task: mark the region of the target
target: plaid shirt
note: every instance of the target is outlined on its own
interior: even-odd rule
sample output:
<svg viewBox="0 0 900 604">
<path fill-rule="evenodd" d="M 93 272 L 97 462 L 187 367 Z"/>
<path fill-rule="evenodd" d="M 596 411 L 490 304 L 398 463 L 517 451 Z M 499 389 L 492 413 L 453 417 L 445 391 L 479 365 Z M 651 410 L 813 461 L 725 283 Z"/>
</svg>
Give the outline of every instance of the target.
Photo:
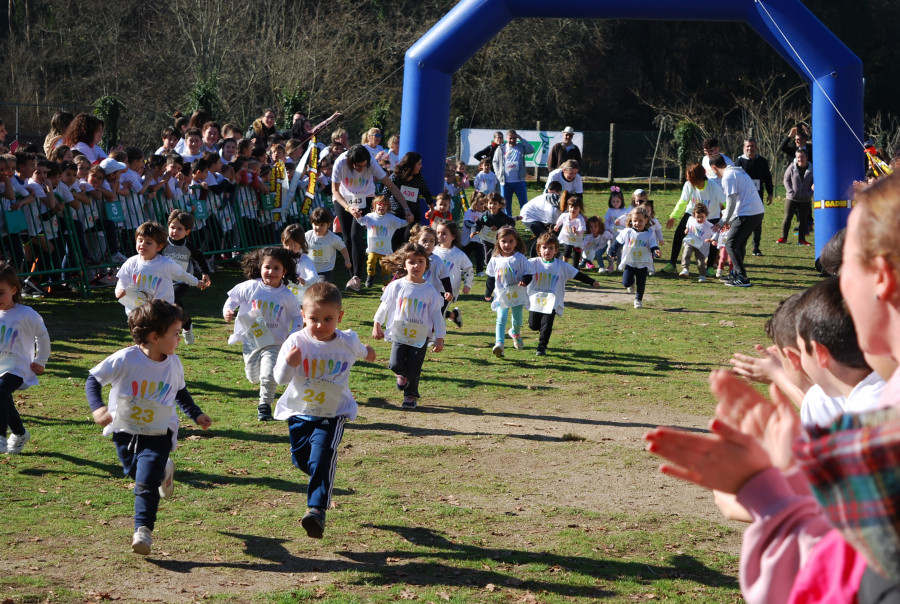
<svg viewBox="0 0 900 604">
<path fill-rule="evenodd" d="M 891 407 L 863 413 L 840 415 L 828 427 L 812 427 L 794 444 L 794 453 L 800 467 L 808 479 L 812 491 L 822 506 L 831 524 L 840 531 L 846 540 L 865 557 L 874 569 L 895 582 L 900 582 L 900 408 Z"/>
</svg>

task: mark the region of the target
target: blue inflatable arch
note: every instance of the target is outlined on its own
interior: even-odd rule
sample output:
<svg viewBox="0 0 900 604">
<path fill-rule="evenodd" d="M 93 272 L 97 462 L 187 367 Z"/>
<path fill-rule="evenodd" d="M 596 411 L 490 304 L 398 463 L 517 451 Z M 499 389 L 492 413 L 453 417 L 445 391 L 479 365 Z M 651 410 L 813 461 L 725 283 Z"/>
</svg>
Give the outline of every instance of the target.
<svg viewBox="0 0 900 604">
<path fill-rule="evenodd" d="M 569 0 L 558 3 L 547 0 L 462 0 L 406 52 L 405 62 L 401 128 L 401 153 L 414 150 L 423 155 L 423 174 L 433 191 L 443 189 L 443 160 L 446 156 L 452 75 L 476 52 L 515 18 L 590 18 L 652 20 L 685 20 L 745 22 L 771 46 L 810 84 L 812 103 L 812 139 L 815 144 L 815 187 L 816 255 L 835 232 L 845 226 L 850 204 L 847 200 L 852 181 L 862 179 L 864 165 L 861 146 L 863 126 L 863 78 L 861 61 L 798 0 L 732 0 L 716 3 L 700 0 Z"/>
</svg>

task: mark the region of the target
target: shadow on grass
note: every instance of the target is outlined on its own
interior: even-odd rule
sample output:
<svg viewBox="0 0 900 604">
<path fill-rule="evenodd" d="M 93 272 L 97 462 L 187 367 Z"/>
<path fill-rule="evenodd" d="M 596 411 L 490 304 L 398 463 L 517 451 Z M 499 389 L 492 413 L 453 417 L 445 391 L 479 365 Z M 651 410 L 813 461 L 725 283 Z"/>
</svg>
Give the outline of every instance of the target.
<svg viewBox="0 0 900 604">
<path fill-rule="evenodd" d="M 389 525 L 373 525 L 375 529 L 395 534 L 426 551 L 395 550 L 372 552 L 338 551 L 339 560 L 306 559 L 294 555 L 285 547 L 286 539 L 223 531 L 222 534 L 243 542 L 244 554 L 257 560 L 242 562 L 225 562 L 147 558 L 148 562 L 164 570 L 187 574 L 198 568 L 231 568 L 263 572 L 287 573 L 352 571 L 360 576 L 346 580 L 349 584 L 393 585 L 399 582 L 422 587 L 483 587 L 489 584 L 500 586 L 513 585 L 519 590 L 596 599 L 622 595 L 608 586 L 577 585 L 584 580 L 573 577 L 569 582 L 548 580 L 554 571 L 563 570 L 560 576 L 573 575 L 612 582 L 625 581 L 651 587 L 658 581 L 668 582 L 677 579 L 715 588 L 738 589 L 736 579 L 708 567 L 694 557 L 686 555 L 673 556 L 668 563 L 648 563 L 518 550 L 500 552 L 496 549 L 456 543 L 437 531 L 425 528 Z M 503 571 L 498 565 L 534 565 L 547 566 L 542 570 L 520 570 L 516 573 Z M 537 578 L 521 577 L 522 572 L 541 575 Z M 471 568 L 472 563 L 481 561 L 481 569 Z"/>
</svg>

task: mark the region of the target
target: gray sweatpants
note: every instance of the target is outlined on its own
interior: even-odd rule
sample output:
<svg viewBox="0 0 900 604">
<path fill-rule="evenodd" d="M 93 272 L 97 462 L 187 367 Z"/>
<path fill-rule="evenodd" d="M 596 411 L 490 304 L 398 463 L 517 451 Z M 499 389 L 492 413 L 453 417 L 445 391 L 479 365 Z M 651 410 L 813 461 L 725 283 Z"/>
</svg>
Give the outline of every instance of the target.
<svg viewBox="0 0 900 604">
<path fill-rule="evenodd" d="M 275 399 L 277 384 L 274 377 L 274 370 L 280 348 L 279 344 L 253 350 L 244 342 L 243 354 L 245 365 L 245 375 L 252 384 L 260 383 L 260 389 L 259 402 L 271 405 Z"/>
<path fill-rule="evenodd" d="M 699 274 L 702 276 L 706 274 L 706 263 L 707 257 L 703 255 L 701 250 L 695 247 L 685 244 L 682 257 L 682 269 L 686 271 L 689 270 L 692 255 L 696 258 Z"/>
</svg>

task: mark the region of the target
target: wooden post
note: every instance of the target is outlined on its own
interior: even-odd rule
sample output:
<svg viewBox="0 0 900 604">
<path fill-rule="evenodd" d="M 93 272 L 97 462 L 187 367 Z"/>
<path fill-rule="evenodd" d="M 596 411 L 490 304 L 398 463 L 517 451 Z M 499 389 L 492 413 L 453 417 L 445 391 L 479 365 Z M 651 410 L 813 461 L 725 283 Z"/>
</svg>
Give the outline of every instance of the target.
<svg viewBox="0 0 900 604">
<path fill-rule="evenodd" d="M 539 180 L 539 166 L 535 165 L 534 169 L 534 173 L 535 181 L 538 182 Z M 541 124 L 539 120 L 536 123 L 536 128 L 540 136 L 540 134 Z M 535 156 L 536 154 L 535 160 L 539 159 L 538 158 L 536 152 Z M 537 161 L 536 162 L 537 165 Z"/>
<path fill-rule="evenodd" d="M 612 184 L 614 179 L 614 172 L 615 148 L 615 123 L 610 123 L 610 136 L 608 158 L 608 179 L 610 184 Z"/>
</svg>

